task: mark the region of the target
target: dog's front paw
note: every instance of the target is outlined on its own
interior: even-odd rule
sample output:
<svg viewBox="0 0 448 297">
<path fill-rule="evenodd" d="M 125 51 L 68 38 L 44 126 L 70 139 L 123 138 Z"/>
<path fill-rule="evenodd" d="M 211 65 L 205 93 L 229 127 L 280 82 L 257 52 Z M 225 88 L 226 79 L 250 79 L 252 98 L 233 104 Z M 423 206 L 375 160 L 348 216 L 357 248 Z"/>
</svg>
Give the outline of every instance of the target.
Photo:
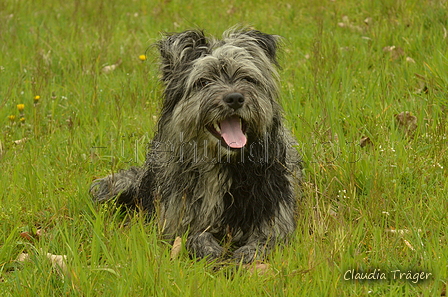
<svg viewBox="0 0 448 297">
<path fill-rule="evenodd" d="M 253 262 L 255 259 L 260 258 L 260 254 L 259 251 L 256 246 L 248 245 L 241 247 L 234 251 L 233 255 L 233 259 L 241 263 L 241 262 L 245 264 Z"/>
<path fill-rule="evenodd" d="M 206 232 L 199 235 L 194 236 L 190 236 L 187 242 L 187 249 L 194 255 L 198 258 L 208 258 L 209 260 L 213 260 L 219 258 L 224 254 L 224 250 L 218 243 L 214 237 L 211 233 Z"/>
<path fill-rule="evenodd" d="M 109 177 L 109 176 L 106 177 L 97 179 L 93 181 L 90 187 L 89 191 L 92 196 L 94 201 L 101 202 L 109 200 L 112 198 L 111 190 L 112 186 L 111 187 L 112 183 Z"/>
<path fill-rule="evenodd" d="M 199 249 L 196 250 L 195 253 L 198 258 L 207 258 L 210 260 L 218 259 L 219 258 L 223 255 L 224 251 L 224 249 L 216 243 L 217 244 L 212 244 L 208 246 L 204 246 Z"/>
</svg>

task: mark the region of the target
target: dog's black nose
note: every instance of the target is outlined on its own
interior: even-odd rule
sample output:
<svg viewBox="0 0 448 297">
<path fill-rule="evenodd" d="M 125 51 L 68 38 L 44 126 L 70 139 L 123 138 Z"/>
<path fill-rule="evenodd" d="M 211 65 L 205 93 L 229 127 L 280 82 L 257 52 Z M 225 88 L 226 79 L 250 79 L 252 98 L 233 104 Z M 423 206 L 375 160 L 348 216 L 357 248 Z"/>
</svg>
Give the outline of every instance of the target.
<svg viewBox="0 0 448 297">
<path fill-rule="evenodd" d="M 245 100 L 243 95 L 240 93 L 234 92 L 236 93 L 230 93 L 224 96 L 223 101 L 227 104 L 232 108 L 235 110 L 236 110 L 242 107 L 244 103 Z"/>
</svg>

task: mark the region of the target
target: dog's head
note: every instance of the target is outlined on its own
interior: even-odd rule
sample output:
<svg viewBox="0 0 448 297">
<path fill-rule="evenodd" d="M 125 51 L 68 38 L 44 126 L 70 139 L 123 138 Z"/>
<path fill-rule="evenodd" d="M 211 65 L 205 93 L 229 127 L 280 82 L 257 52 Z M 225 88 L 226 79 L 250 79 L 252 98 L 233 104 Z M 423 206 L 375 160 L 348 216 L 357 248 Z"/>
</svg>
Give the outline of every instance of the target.
<svg viewBox="0 0 448 297">
<path fill-rule="evenodd" d="M 162 113 L 164 124 L 176 125 L 175 131 L 182 132 L 186 140 L 192 139 L 201 140 L 218 138 L 221 144 L 236 150 L 241 149 L 248 143 L 257 141 L 271 131 L 272 127 L 280 118 L 280 109 L 276 101 L 278 94 L 278 81 L 276 52 L 277 52 L 279 37 L 248 29 L 233 29 L 224 33 L 221 40 L 206 37 L 202 31 L 192 30 L 167 36 L 157 44 L 162 58 L 161 68 L 163 81 L 165 85 L 165 95 Z"/>
</svg>

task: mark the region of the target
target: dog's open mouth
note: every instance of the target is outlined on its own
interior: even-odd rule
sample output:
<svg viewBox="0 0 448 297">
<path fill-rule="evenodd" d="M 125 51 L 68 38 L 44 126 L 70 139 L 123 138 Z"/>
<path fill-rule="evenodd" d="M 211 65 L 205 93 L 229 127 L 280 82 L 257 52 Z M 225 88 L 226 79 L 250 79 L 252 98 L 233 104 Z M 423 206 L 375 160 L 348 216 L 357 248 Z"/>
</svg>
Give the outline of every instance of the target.
<svg viewBox="0 0 448 297">
<path fill-rule="evenodd" d="M 208 125 L 207 128 L 210 132 L 213 135 L 219 139 L 222 139 L 230 148 L 237 149 L 244 147 L 247 141 L 247 138 L 245 134 L 246 126 L 244 121 L 238 116 L 234 115 L 224 119 L 223 120 L 212 125 Z"/>
</svg>

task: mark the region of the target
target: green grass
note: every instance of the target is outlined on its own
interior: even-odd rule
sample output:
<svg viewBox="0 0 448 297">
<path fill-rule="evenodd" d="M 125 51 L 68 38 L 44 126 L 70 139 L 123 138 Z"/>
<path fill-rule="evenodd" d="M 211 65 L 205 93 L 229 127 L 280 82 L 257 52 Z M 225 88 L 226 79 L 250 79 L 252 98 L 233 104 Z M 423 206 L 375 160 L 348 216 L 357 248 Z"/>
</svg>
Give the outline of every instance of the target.
<svg viewBox="0 0 448 297">
<path fill-rule="evenodd" d="M 359 1 L 307 1 L 275 2 L 251 0 L 243 1 L 29 1 L 6 0 L 0 3 L 0 294 L 6 296 L 333 296 L 439 296 L 446 289 L 448 253 L 447 224 L 448 163 L 447 144 L 448 67 L 448 5 L 446 1 L 396 0 Z M 160 85 L 158 81 L 157 53 L 152 45 L 163 33 L 198 27 L 215 36 L 237 23 L 251 25 L 262 31 L 284 36 L 283 50 L 280 55 L 282 99 L 287 124 L 299 141 L 306 164 L 306 180 L 298 231 L 291 244 L 274 252 L 268 260 L 269 269 L 265 274 L 252 273 L 241 267 L 224 266 L 220 269 L 203 261 L 191 261 L 184 250 L 178 260 L 170 260 L 170 245 L 161 240 L 154 225 L 146 222 L 140 214 L 126 218 L 106 205 L 93 205 L 88 194 L 89 183 L 96 177 L 143 162 L 146 145 L 152 136 L 160 107 Z M 362 282 L 343 279 L 348 269 L 389 272 L 393 270 L 433 273 L 427 281 L 416 283 L 392 278 L 390 272 L 387 280 Z M 410 138 L 393 116 L 408 110 L 417 118 L 418 127 Z M 67 257 L 67 273 L 61 274 L 45 256 L 46 252 Z M 36 240 L 28 241 L 20 236 L 21 232 L 35 233 L 39 228 L 45 232 Z M 21 252 L 30 253 L 31 261 L 21 263 L 15 260 Z M 121 65 L 106 75 L 101 69 L 122 60 Z M 369 137 L 372 143 L 364 147 L 359 146 L 362 137 Z M 409 230 L 403 236 L 387 231 L 391 229 Z M 23 124 L 17 104 L 25 104 Z M 138 57 L 146 52 L 148 59 L 143 63 Z M 38 105 L 33 104 L 34 96 L 41 96 Z M 396 46 L 391 52 L 383 50 L 386 46 Z M 15 114 L 14 122 L 7 118 Z"/>
</svg>

